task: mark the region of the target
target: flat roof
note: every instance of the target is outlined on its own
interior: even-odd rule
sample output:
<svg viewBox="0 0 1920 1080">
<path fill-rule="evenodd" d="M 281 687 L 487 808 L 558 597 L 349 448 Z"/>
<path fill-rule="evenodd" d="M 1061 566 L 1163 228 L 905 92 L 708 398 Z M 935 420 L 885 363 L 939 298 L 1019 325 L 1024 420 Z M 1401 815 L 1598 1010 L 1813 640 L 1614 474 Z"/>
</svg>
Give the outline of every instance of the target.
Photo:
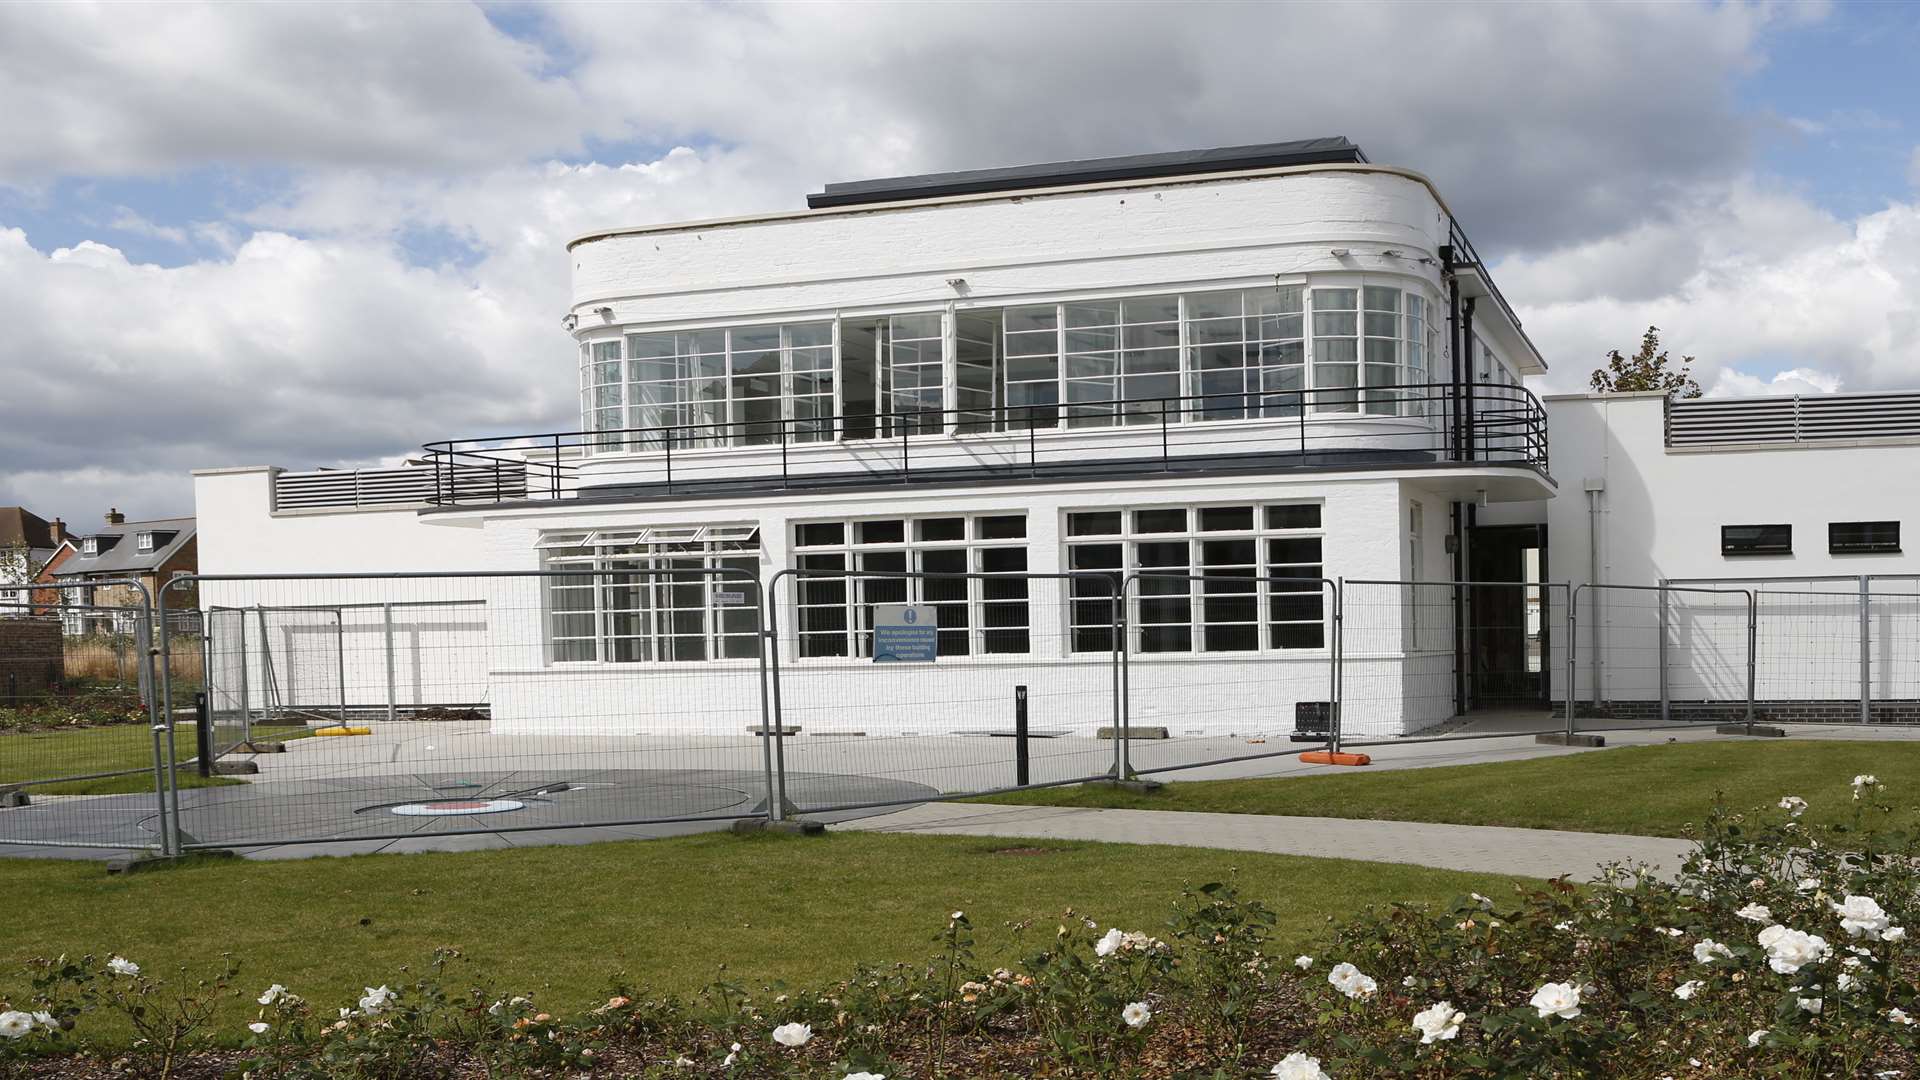
<svg viewBox="0 0 1920 1080">
<path fill-rule="evenodd" d="M 1026 190 L 1071 185 L 1312 164 L 1365 164 L 1369 161 L 1359 147 L 1341 135 L 1284 142 L 1056 162 L 833 183 L 806 198 L 810 210 L 970 194 Z"/>
</svg>

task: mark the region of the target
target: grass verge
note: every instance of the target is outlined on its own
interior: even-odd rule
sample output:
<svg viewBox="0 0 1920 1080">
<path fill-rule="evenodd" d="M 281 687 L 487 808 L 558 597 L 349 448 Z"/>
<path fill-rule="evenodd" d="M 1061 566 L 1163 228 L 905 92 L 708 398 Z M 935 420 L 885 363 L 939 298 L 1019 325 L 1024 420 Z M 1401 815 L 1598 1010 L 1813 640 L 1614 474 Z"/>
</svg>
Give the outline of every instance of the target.
<svg viewBox="0 0 1920 1080">
<path fill-rule="evenodd" d="M 154 789 L 152 735 L 145 723 L 0 734 L 0 785 L 49 777 L 78 776 L 133 770 L 117 776 L 28 787 L 29 795 L 92 795 L 144 793 Z M 178 774 L 182 789 L 224 785 L 243 782 L 228 777 L 200 777 L 195 770 L 183 766 Z M 307 736 L 308 728 L 300 726 L 284 728 L 257 728 L 255 738 L 282 741 Z M 187 740 L 176 748 L 183 762 L 194 755 L 193 730 L 186 728 L 175 731 L 175 740 Z"/>
<path fill-rule="evenodd" d="M 1305 777 L 1174 782 L 1148 795 L 1095 786 L 1043 789 L 983 798 L 994 803 L 1309 816 L 1487 825 L 1676 837 L 1700 819 L 1718 791 L 1736 809 L 1775 804 L 1783 795 L 1796 794 L 1810 801 L 1809 822 L 1838 823 L 1850 820 L 1854 806 L 1849 782 L 1856 774 L 1877 774 L 1898 808 L 1894 824 L 1913 824 L 1915 793 L 1920 793 L 1920 743 L 1806 740 L 1791 738 L 1765 742 L 1702 742 L 1633 747 L 1522 761 Z"/>
<path fill-rule="evenodd" d="M 805 839 L 704 834 L 673 839 L 491 851 L 255 862 L 197 860 L 166 870 L 108 879 L 98 864 L 0 859 L 0 895 L 7 897 L 9 932 L 0 942 L 0 998 L 21 988 L 23 960 L 56 953 L 119 952 L 158 976 L 183 963 L 199 974 L 228 952 L 242 964 L 241 988 L 279 982 L 316 1001 L 342 997 L 424 963 L 436 946 L 455 946 L 495 984 L 537 990 L 542 1005 L 575 1008 L 598 1002 L 616 972 L 660 991 L 688 993 L 722 977 L 740 983 L 815 983 L 846 976 L 858 962 L 924 961 L 951 910 L 963 910 L 982 929 L 1032 917 L 1048 928 L 1069 905 L 1106 924 L 1159 929 L 1182 885 L 1236 877 L 1244 896 L 1265 900 L 1280 913 L 1276 937 L 1287 949 L 1323 937 L 1327 922 L 1391 900 L 1448 900 L 1472 890 L 1505 896 L 1512 878 L 1395 865 L 1170 847 L 845 833 Z M 229 1004 L 228 1030 L 251 1016 L 249 995 Z M 983 944 L 1008 941 L 1006 933 L 982 933 Z"/>
</svg>

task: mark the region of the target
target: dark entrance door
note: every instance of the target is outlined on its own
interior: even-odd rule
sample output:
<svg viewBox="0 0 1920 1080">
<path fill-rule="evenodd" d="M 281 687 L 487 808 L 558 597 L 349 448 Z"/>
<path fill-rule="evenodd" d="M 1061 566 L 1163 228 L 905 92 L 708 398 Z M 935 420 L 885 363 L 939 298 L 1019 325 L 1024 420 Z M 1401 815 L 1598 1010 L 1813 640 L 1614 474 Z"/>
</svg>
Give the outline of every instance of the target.
<svg viewBox="0 0 1920 1080">
<path fill-rule="evenodd" d="M 1550 604 L 1541 583 L 1546 575 L 1545 525 L 1510 526 L 1477 526 L 1470 530 L 1468 575 L 1470 581 L 1488 583 L 1469 587 L 1468 658 L 1470 706 L 1476 708 L 1546 705 L 1549 693 L 1543 671 L 1549 648 L 1551 627 Z"/>
</svg>

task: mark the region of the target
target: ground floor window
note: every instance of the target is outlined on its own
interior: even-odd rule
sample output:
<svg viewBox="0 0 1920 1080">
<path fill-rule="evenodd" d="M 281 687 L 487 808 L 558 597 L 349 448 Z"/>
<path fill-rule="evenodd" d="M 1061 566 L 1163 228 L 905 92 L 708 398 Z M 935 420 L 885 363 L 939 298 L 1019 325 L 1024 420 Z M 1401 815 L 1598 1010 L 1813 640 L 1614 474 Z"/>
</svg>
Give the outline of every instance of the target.
<svg viewBox="0 0 1920 1080">
<path fill-rule="evenodd" d="M 802 657 L 871 657 L 875 604 L 923 604 L 936 610 L 940 656 L 1030 653 L 1031 625 L 1025 515 L 1018 514 L 977 514 L 902 518 L 850 519 L 795 523 L 794 530 L 794 602 L 798 655 Z M 976 577 L 916 577 L 860 576 L 908 573 L 928 575 L 987 575 Z"/>
<path fill-rule="evenodd" d="M 1130 592 L 1130 647 L 1140 653 L 1220 653 L 1323 648 L 1326 641 L 1322 584 L 1322 507 L 1318 502 L 1281 504 L 1084 510 L 1067 514 L 1066 562 L 1069 572 L 1110 574 L 1117 580 L 1139 575 Z M 1071 649 L 1076 652 L 1111 651 L 1115 618 L 1111 593 L 1102 581 L 1075 579 L 1070 622 Z"/>
<path fill-rule="evenodd" d="M 632 663 L 752 658 L 758 655 L 759 623 L 756 588 L 731 570 L 759 579 L 758 530 L 750 525 L 659 527 L 546 534 L 540 542 L 546 567 L 553 570 L 587 571 L 545 578 L 548 627 L 552 661 Z"/>
</svg>

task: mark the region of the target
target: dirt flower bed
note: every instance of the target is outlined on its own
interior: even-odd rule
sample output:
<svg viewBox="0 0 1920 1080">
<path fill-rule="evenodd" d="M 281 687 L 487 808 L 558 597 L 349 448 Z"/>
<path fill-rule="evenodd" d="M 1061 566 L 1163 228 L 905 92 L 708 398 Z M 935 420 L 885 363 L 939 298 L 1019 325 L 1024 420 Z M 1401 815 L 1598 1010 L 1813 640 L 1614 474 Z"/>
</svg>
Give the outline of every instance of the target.
<svg viewBox="0 0 1920 1080">
<path fill-rule="evenodd" d="M 125 688 L 68 688 L 37 696 L 32 700 L 10 705 L 0 705 L 0 734 L 69 730 L 93 727 L 147 723 L 148 716 L 145 705 L 137 691 Z"/>
<path fill-rule="evenodd" d="M 1878 827 L 1891 810 L 1876 778 L 1855 777 L 1850 822 L 1815 828 L 1801 824 L 1806 802 L 1789 793 L 1759 811 L 1712 810 L 1677 881 L 1662 881 L 1636 867 L 1612 867 L 1592 886 L 1556 881 L 1498 898 L 1467 894 L 1446 905 L 1402 905 L 1360 913 L 1303 956 L 1272 955 L 1272 909 L 1227 882 L 1195 886 L 1173 899 L 1162 927 L 1112 927 L 1078 910 L 999 928 L 1023 959 L 1004 968 L 975 961 L 976 929 L 964 911 L 944 913 L 923 962 L 857 970 L 843 982 L 805 988 L 716 985 L 686 1001 L 615 983 L 597 1008 L 564 1017 L 545 1010 L 530 996 L 474 979 L 446 949 L 419 971 L 382 973 L 350 1001 L 318 1002 L 260 976 L 242 983 L 231 965 L 161 977 L 118 955 L 38 960 L 0 1008 L 0 1075 L 315 1078 L 567 1076 L 793 1078 L 1078 1077 L 1317 1080 L 1360 1078 L 1631 1077 L 1875 1077 L 1910 1076 L 1915 1063 L 1916 963 L 1906 928 L 1920 917 L 1920 851 L 1911 835 Z M 210 1022 L 221 1002 L 244 993 L 256 1016 L 245 1031 L 215 1030 Z M 114 1026 L 134 1034 L 106 1044 L 95 1033 Z"/>
</svg>

